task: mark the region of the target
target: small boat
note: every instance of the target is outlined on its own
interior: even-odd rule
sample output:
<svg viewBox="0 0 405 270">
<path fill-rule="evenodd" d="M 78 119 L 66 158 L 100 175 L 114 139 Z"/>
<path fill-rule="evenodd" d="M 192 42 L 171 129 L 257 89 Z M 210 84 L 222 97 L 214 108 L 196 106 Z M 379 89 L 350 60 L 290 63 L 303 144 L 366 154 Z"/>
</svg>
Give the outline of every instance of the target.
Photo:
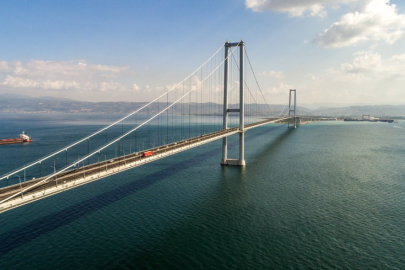
<svg viewBox="0 0 405 270">
<path fill-rule="evenodd" d="M 32 142 L 32 140 L 24 130 L 20 135 L 19 138 L 4 139 L 0 139 L 0 145 L 9 144 L 23 143 L 28 142 Z"/>
</svg>

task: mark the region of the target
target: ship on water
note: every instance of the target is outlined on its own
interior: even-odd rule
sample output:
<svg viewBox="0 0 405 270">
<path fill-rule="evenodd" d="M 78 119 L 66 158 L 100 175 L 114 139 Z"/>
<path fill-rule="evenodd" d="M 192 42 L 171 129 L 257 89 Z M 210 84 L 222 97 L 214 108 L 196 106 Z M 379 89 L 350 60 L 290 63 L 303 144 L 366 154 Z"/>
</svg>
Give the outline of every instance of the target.
<svg viewBox="0 0 405 270">
<path fill-rule="evenodd" d="M 11 144 L 21 143 L 25 143 L 32 142 L 32 140 L 25 131 L 21 131 L 23 132 L 19 135 L 19 138 L 1 139 L 0 140 L 0 145 Z"/>
</svg>

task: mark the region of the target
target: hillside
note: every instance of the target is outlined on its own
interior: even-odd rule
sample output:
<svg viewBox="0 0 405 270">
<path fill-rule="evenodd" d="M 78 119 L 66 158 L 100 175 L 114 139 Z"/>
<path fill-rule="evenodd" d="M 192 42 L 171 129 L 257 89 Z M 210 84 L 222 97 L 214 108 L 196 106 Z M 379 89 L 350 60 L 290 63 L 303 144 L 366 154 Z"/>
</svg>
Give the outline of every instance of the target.
<svg viewBox="0 0 405 270">
<path fill-rule="evenodd" d="M 83 113 L 106 114 L 126 114 L 132 112 L 146 104 L 145 102 L 87 102 L 49 97 L 41 97 L 35 98 L 14 94 L 4 94 L 0 96 L 0 113 Z M 368 105 L 364 106 L 332 107 L 322 107 L 315 110 L 311 110 L 300 106 L 297 107 L 297 113 L 301 115 L 336 117 L 344 118 L 347 117 L 360 117 L 364 114 L 370 115 L 376 117 L 405 117 L 405 105 Z M 190 104 L 178 104 L 173 107 L 173 114 L 188 114 L 189 111 L 192 114 L 212 114 L 217 115 L 222 114 L 222 106 L 215 103 L 204 103 L 201 107 L 201 103 L 192 103 Z M 156 113 L 166 106 L 166 102 L 151 104 L 148 110 L 143 110 L 142 113 L 148 113 L 152 114 Z M 284 109 L 284 115 L 288 109 L 283 105 L 270 105 L 271 110 L 277 115 Z M 257 114 L 258 111 L 256 105 L 247 104 L 245 108 L 247 115 L 252 114 Z M 269 109 L 267 105 L 261 104 L 259 111 L 268 112 Z M 235 104 L 229 108 L 238 108 Z"/>
</svg>

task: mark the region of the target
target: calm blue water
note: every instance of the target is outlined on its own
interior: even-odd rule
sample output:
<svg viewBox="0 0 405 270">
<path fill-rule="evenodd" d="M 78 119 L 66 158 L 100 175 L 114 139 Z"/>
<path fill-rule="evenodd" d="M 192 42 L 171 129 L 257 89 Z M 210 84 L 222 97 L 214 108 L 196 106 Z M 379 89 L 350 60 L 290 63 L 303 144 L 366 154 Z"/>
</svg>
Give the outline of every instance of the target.
<svg viewBox="0 0 405 270">
<path fill-rule="evenodd" d="M 246 132 L 246 168 L 219 166 L 221 156 L 220 141 L 209 144 L 48 198 L 4 213 L 0 214 L 0 269 L 405 269 L 405 121 L 393 124 L 344 122 L 314 123 L 288 131 L 285 125 L 269 125 Z M 1 114 L 0 119 L 0 137 L 13 137 L 26 129 L 35 140 L 32 144 L 0 147 L 0 175 L 62 147 L 69 141 L 80 138 L 117 118 L 117 116 L 93 115 L 15 115 Z M 236 158 L 238 149 L 233 145 L 228 156 Z M 236 137 L 231 139 L 236 146 Z"/>
</svg>

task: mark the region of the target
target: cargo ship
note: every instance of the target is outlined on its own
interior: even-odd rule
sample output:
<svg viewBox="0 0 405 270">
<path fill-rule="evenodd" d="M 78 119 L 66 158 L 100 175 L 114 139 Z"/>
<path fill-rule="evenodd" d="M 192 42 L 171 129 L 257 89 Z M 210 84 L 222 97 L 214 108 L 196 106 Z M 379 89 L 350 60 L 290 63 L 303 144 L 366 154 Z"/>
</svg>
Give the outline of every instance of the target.
<svg viewBox="0 0 405 270">
<path fill-rule="evenodd" d="M 32 140 L 24 130 L 20 135 L 19 138 L 4 139 L 0 139 L 0 145 L 10 144 L 23 143 L 28 142 L 32 142 Z"/>
</svg>

